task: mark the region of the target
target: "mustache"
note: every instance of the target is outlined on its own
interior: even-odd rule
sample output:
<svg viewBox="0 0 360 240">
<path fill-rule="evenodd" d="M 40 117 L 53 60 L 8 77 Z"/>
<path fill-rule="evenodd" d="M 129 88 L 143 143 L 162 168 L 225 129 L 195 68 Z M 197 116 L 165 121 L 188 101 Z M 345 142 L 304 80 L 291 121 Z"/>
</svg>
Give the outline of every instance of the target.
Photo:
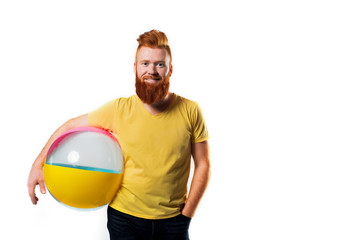
<svg viewBox="0 0 360 240">
<path fill-rule="evenodd" d="M 162 78 L 163 77 L 150 75 L 146 75 L 141 77 L 142 80 L 146 79 L 161 80 Z"/>
</svg>

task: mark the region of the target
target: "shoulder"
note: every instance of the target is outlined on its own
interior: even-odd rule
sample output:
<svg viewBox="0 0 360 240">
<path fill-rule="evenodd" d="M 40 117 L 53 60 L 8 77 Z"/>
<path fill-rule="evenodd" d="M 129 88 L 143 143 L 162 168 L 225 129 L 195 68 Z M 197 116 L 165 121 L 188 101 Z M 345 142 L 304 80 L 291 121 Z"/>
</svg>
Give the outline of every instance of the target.
<svg viewBox="0 0 360 240">
<path fill-rule="evenodd" d="M 177 101 L 179 105 L 188 109 L 195 109 L 199 107 L 199 104 L 197 102 L 175 94 L 177 99 Z"/>
<path fill-rule="evenodd" d="M 195 121 L 201 111 L 201 109 L 199 105 L 196 101 L 177 95 L 176 94 L 177 108 L 178 110 L 192 122 Z"/>
<path fill-rule="evenodd" d="M 133 106 L 136 102 L 137 100 L 137 96 L 135 95 L 128 97 L 121 97 L 111 100 L 110 103 L 115 106 L 114 107 L 118 109 L 122 109 L 124 108 Z"/>
</svg>

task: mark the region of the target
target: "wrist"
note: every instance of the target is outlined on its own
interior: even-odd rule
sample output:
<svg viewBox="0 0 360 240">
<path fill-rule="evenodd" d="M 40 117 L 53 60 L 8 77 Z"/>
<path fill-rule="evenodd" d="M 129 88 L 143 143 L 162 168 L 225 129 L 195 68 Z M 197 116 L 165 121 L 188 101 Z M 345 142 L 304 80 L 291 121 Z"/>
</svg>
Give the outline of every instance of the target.
<svg viewBox="0 0 360 240">
<path fill-rule="evenodd" d="M 40 157 L 42 158 L 39 158 L 34 162 L 32 167 L 34 168 L 41 169 L 43 168 L 45 161 L 45 157 Z"/>
<path fill-rule="evenodd" d="M 194 217 L 194 212 L 192 211 L 188 211 L 190 210 L 186 209 L 186 206 L 181 212 L 181 214 L 185 216 L 185 217 L 192 218 Z"/>
</svg>

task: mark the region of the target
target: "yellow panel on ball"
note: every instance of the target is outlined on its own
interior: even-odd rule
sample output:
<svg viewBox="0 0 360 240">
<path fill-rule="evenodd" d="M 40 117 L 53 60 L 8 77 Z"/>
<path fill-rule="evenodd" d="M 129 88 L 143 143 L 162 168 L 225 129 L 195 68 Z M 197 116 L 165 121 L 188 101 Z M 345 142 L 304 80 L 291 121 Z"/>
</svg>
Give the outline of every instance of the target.
<svg viewBox="0 0 360 240">
<path fill-rule="evenodd" d="M 97 208 L 105 205 L 113 199 L 117 192 L 122 180 L 123 162 L 123 156 L 120 146 L 113 135 L 106 131 L 98 128 L 90 127 L 82 127 L 73 129 L 59 137 L 53 144 L 49 150 L 44 167 L 44 176 L 46 185 L 49 191 L 54 198 L 61 203 L 74 208 L 88 209 Z"/>
<path fill-rule="evenodd" d="M 105 205 L 111 201 L 117 192 L 122 178 L 122 174 L 86 170 L 46 164 L 44 166 L 44 175 L 47 187 L 49 191 L 57 200 L 66 205 L 77 208 L 96 208 Z"/>
</svg>

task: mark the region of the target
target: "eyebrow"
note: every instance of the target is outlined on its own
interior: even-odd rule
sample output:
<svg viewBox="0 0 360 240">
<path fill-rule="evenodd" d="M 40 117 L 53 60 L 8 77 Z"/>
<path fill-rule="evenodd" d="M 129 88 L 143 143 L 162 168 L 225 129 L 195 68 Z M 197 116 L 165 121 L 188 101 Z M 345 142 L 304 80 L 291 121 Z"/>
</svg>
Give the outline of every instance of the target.
<svg viewBox="0 0 360 240">
<path fill-rule="evenodd" d="M 144 59 L 139 61 L 141 63 L 147 62 L 151 62 L 151 61 L 147 59 Z M 160 63 L 166 64 L 165 63 L 167 62 L 165 61 L 154 61 L 154 63 L 157 63 L 155 64 Z"/>
</svg>

